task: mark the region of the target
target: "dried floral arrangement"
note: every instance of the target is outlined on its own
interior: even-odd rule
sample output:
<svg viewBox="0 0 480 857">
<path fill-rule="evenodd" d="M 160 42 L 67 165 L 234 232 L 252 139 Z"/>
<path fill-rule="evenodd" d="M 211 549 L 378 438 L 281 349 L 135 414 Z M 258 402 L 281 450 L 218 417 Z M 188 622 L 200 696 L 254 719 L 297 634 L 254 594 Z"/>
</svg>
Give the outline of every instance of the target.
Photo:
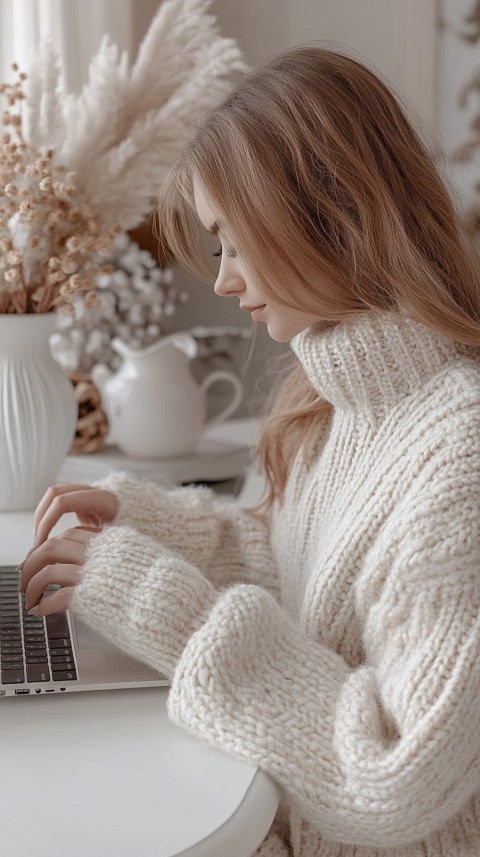
<svg viewBox="0 0 480 857">
<path fill-rule="evenodd" d="M 42 44 L 27 75 L 18 70 L 15 82 L 0 85 L 0 94 L 7 102 L 0 141 L 0 313 L 49 312 L 79 296 L 93 301 L 92 288 L 97 272 L 109 273 L 102 260 L 117 235 L 141 224 L 151 210 L 154 197 L 197 117 L 229 89 L 233 72 L 247 70 L 235 40 L 220 37 L 214 16 L 208 13 L 212 0 L 164 0 L 151 24 L 132 67 L 127 56 L 106 38 L 90 63 L 88 81 L 79 95 L 66 92 L 58 54 L 48 41 Z"/>
<path fill-rule="evenodd" d="M 119 367 L 122 358 L 110 347 L 112 338 L 119 337 L 133 348 L 143 348 L 158 340 L 166 332 L 164 322 L 173 316 L 177 307 L 188 300 L 187 292 L 177 290 L 172 283 L 173 273 L 171 269 L 159 267 L 150 252 L 143 250 L 123 232 L 115 241 L 106 260 L 107 270 L 96 276 L 93 288 L 85 301 L 79 294 L 74 295 L 71 303 L 61 307 L 57 311 L 56 330 L 50 339 L 51 350 L 55 358 L 64 369 L 87 374 L 95 363 L 105 364 L 113 370 Z"/>
<path fill-rule="evenodd" d="M 0 84 L 0 93 L 7 98 L 8 108 L 3 114 L 0 159 L 0 182 L 3 189 L 3 198 L 0 210 L 0 271 L 4 280 L 0 287 L 0 313 L 48 312 L 78 292 L 88 293 L 92 287 L 94 274 L 103 269 L 97 258 L 106 252 L 119 229 L 116 224 L 104 230 L 90 207 L 84 203 L 78 193 L 75 173 L 54 162 L 52 148 L 41 153 L 28 145 L 23 136 L 20 106 L 25 97 L 23 86 L 26 77 L 14 64 L 17 80 L 12 84 Z"/>
<path fill-rule="evenodd" d="M 476 94 L 477 98 L 478 108 L 469 123 L 470 133 L 469 139 L 455 150 L 452 156 L 452 161 L 456 163 L 464 163 L 471 162 L 476 154 L 480 153 L 480 64 L 476 71 L 460 92 L 458 98 L 458 104 L 462 109 L 466 108 L 472 94 Z M 458 34 L 462 40 L 472 45 L 480 43 L 480 0 L 475 0 L 472 12 L 465 18 L 466 30 Z M 466 226 L 468 232 L 475 238 L 480 231 L 480 179 L 475 185 L 476 198 L 468 210 Z"/>
</svg>

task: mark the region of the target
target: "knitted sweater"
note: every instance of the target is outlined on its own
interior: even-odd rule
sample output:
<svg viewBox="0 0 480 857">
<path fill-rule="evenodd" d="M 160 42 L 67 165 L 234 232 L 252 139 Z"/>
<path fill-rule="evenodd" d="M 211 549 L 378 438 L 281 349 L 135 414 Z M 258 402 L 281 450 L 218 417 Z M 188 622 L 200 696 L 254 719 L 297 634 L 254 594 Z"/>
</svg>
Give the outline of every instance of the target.
<svg viewBox="0 0 480 857">
<path fill-rule="evenodd" d="M 262 768 L 280 785 L 287 824 L 272 830 L 258 854 L 319 857 L 480 857 L 480 351 L 455 343 L 417 323 L 386 315 L 378 319 L 368 314 L 326 330 L 311 326 L 290 343 L 311 383 L 334 408 L 319 420 L 316 462 L 306 469 L 299 454 L 292 465 L 283 503 L 264 522 L 202 487 L 168 490 L 118 474 L 98 482 L 116 492 L 120 505 L 116 520 L 89 543 L 83 577 L 72 600 L 76 613 L 117 645 L 171 677 L 168 705 L 172 721 L 210 744 Z"/>
</svg>

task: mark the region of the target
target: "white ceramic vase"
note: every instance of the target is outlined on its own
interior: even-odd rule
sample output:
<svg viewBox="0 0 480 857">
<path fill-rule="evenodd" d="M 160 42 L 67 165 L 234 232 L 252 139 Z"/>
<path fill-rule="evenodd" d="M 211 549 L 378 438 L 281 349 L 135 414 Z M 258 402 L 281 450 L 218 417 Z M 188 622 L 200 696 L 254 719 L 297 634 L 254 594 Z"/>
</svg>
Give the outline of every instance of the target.
<svg viewBox="0 0 480 857">
<path fill-rule="evenodd" d="M 33 510 L 48 487 L 54 484 L 74 438 L 78 412 L 73 386 L 65 372 L 52 357 L 49 340 L 55 326 L 55 313 L 0 314 L 0 511 Z"/>
</svg>

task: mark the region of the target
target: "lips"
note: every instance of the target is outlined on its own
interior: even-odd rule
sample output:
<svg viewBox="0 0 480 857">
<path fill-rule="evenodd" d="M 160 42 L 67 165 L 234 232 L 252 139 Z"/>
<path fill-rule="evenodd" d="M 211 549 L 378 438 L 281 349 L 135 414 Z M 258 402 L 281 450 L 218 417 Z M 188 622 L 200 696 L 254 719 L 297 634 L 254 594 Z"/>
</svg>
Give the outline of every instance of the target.
<svg viewBox="0 0 480 857">
<path fill-rule="evenodd" d="M 267 305 L 249 306 L 240 304 L 239 307 L 242 311 L 247 311 L 251 313 L 252 320 L 257 320 Z"/>
</svg>

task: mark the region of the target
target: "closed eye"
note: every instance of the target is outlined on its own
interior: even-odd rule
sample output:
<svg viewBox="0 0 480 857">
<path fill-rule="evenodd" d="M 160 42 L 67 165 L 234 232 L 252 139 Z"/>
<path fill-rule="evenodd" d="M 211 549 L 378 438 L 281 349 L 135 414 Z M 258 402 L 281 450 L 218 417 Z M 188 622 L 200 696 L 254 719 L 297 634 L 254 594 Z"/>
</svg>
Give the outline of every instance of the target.
<svg viewBox="0 0 480 857">
<path fill-rule="evenodd" d="M 220 246 L 219 250 L 216 251 L 212 253 L 212 256 L 217 258 L 222 256 L 223 250 L 222 246 Z M 236 257 L 236 252 L 232 249 L 226 249 L 226 255 L 231 258 Z"/>
</svg>

